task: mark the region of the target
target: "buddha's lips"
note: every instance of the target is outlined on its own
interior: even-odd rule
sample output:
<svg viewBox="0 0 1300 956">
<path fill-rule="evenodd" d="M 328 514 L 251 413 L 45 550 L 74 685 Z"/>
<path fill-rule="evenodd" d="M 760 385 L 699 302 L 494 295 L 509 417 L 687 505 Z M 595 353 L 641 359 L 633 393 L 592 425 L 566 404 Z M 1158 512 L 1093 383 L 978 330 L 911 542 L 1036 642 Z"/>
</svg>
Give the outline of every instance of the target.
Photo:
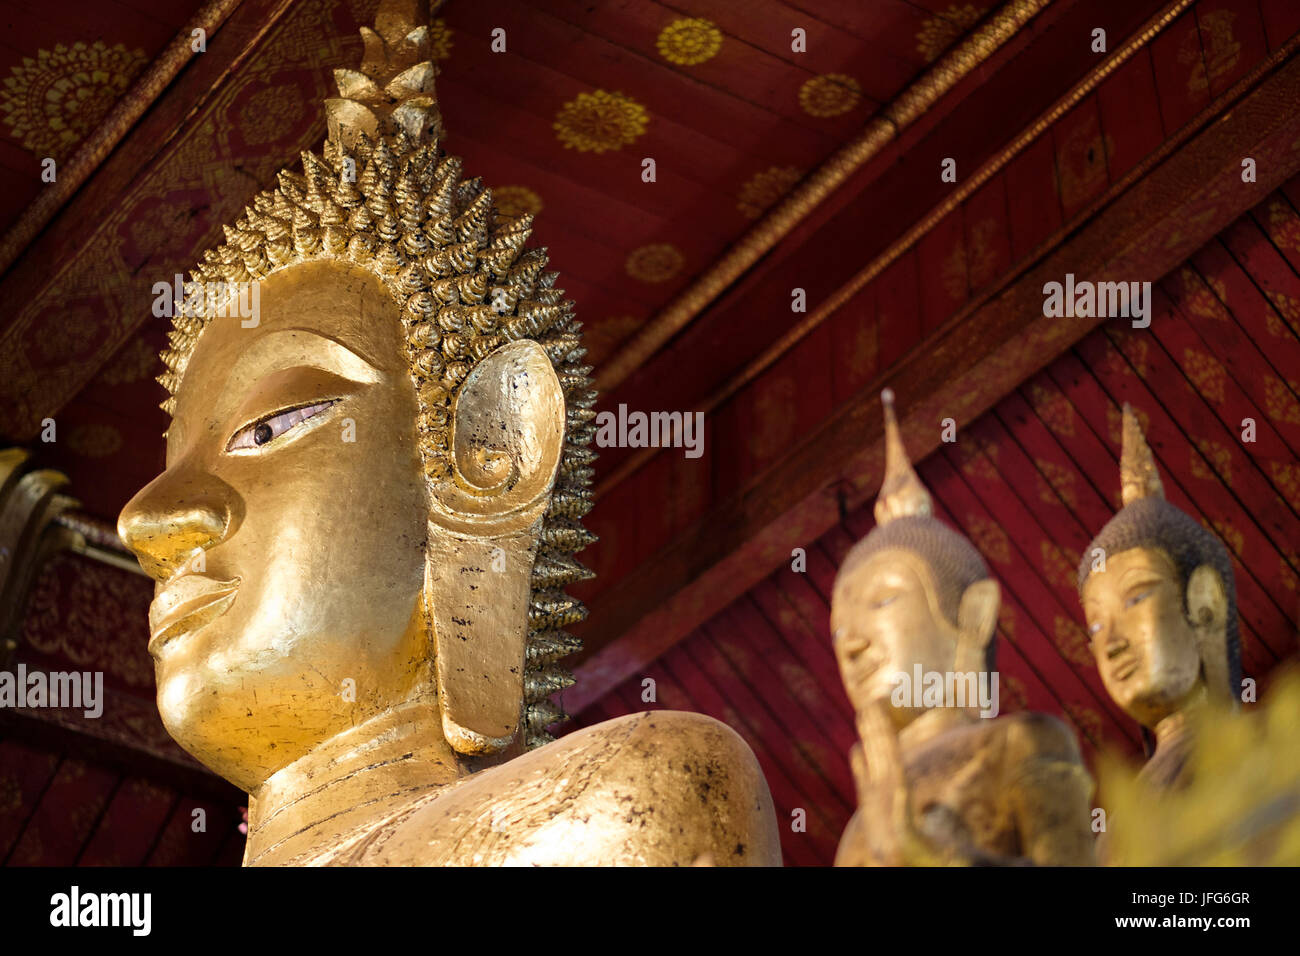
<svg viewBox="0 0 1300 956">
<path fill-rule="evenodd" d="M 150 607 L 149 615 L 151 636 L 147 647 L 152 655 L 167 641 L 181 634 L 207 623 L 225 611 L 231 604 L 241 580 L 217 581 L 193 574 L 188 574 L 170 583 L 157 594 Z"/>
</svg>

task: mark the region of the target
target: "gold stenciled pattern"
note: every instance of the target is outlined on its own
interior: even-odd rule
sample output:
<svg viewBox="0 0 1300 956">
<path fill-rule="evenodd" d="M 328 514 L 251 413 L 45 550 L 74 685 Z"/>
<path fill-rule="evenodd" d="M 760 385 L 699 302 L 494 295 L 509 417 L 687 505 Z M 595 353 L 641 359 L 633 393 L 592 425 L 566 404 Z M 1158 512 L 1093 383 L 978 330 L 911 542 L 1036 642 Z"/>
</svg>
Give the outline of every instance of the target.
<svg viewBox="0 0 1300 956">
<path fill-rule="evenodd" d="M 526 214 L 535 216 L 541 212 L 544 205 L 540 196 L 529 188 L 519 185 L 509 185 L 494 188 L 493 193 L 499 215 L 509 218 L 516 218 Z"/>
<path fill-rule="evenodd" d="M 834 117 L 850 111 L 858 105 L 862 96 L 862 88 L 859 82 L 850 75 L 839 73 L 832 73 L 813 77 L 803 83 L 798 96 L 800 107 L 809 115 L 820 118 Z"/>
<path fill-rule="evenodd" d="M 688 66 L 703 63 L 717 55 L 723 43 L 723 34 L 712 21 L 701 18 L 685 18 L 676 20 L 662 30 L 657 38 L 657 47 L 661 56 L 670 63 Z"/>
<path fill-rule="evenodd" d="M 1234 36 L 1232 26 L 1237 14 L 1227 9 L 1198 14 L 1198 31 L 1188 34 L 1180 47 L 1178 57 L 1180 63 L 1191 68 L 1187 83 L 1188 94 L 1200 94 L 1208 91 L 1211 81 L 1217 81 L 1231 72 L 1240 59 L 1241 45 Z"/>
<path fill-rule="evenodd" d="M 802 178 L 803 172 L 795 167 L 778 167 L 774 166 L 755 175 L 742 186 L 737 205 L 738 210 L 748 218 L 756 219 L 788 193 Z"/>
<path fill-rule="evenodd" d="M 591 93 L 582 93 L 561 107 L 553 124 L 558 139 L 563 146 L 583 152 L 601 153 L 619 149 L 632 143 L 644 133 L 649 121 L 648 113 L 641 104 L 620 92 L 597 90 Z"/>
<path fill-rule="evenodd" d="M 626 271 L 633 278 L 646 283 L 658 283 L 667 281 L 675 276 L 681 269 L 684 264 L 684 258 L 681 252 L 671 243 L 655 243 L 639 247 L 628 256 L 626 263 Z"/>
<path fill-rule="evenodd" d="M 952 4 L 941 12 L 927 19 L 916 36 L 917 50 L 927 62 L 933 61 L 959 37 L 982 17 L 987 7 L 968 4 Z"/>
<path fill-rule="evenodd" d="M 5 80 L 0 95 L 0 111 L 14 138 L 39 157 L 65 158 L 73 147 L 105 117 L 147 60 L 142 50 L 129 50 L 121 42 L 111 47 L 99 40 L 91 44 L 77 42 L 70 45 L 57 44 L 53 51 L 39 50 L 35 58 L 25 57 Z"/>
</svg>

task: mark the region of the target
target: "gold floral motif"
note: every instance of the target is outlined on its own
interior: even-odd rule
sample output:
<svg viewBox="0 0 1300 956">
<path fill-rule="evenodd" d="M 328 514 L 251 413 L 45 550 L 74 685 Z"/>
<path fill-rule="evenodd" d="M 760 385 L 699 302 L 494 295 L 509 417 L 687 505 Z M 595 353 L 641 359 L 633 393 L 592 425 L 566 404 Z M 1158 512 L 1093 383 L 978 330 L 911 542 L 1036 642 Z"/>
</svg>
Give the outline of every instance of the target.
<svg viewBox="0 0 1300 956">
<path fill-rule="evenodd" d="M 927 19 L 917 34 L 917 50 L 927 63 L 936 59 L 959 37 L 977 22 L 983 15 L 988 7 L 969 4 L 960 5 L 952 4 L 944 11 Z"/>
<path fill-rule="evenodd" d="M 1116 332 L 1116 348 L 1108 353 L 1104 361 L 1105 368 L 1110 374 L 1120 377 L 1128 377 L 1135 374 L 1141 378 L 1145 378 L 1148 372 L 1149 339 L 1140 337 L 1125 329 Z"/>
<path fill-rule="evenodd" d="M 766 462 L 788 445 L 794 434 L 796 422 L 794 412 L 798 405 L 798 387 L 791 377 L 780 377 L 760 388 L 755 403 L 754 415 L 756 419 L 751 439 L 750 447 L 756 461 Z"/>
<path fill-rule="evenodd" d="M 1103 136 L 1098 128 L 1097 123 L 1093 121 L 1079 125 L 1066 137 L 1058 152 L 1057 176 L 1060 195 L 1064 205 L 1071 208 L 1076 207 L 1094 193 L 1099 185 L 1107 180 L 1107 168 L 1106 157 L 1115 150 L 1114 143 L 1109 135 Z"/>
<path fill-rule="evenodd" d="M 859 324 L 854 334 L 850 358 L 854 369 L 863 374 L 867 374 L 874 370 L 877 362 L 879 346 L 879 323 L 874 321 L 867 321 Z"/>
<path fill-rule="evenodd" d="M 1300 508 L 1300 466 L 1284 462 L 1272 461 L 1269 465 L 1270 474 L 1273 482 L 1287 502 L 1294 508 Z"/>
<path fill-rule="evenodd" d="M 1000 677 L 1000 693 L 999 708 L 1001 713 L 1007 713 L 1023 711 L 1028 708 L 1028 697 L 1026 689 L 1022 681 L 1011 675 L 1003 673 Z"/>
<path fill-rule="evenodd" d="M 1095 745 L 1101 743 L 1103 739 L 1102 729 L 1103 725 L 1102 719 L 1096 711 L 1088 707 L 1070 702 L 1066 702 L 1063 706 L 1064 711 L 1071 722 L 1077 727 L 1079 731 Z"/>
<path fill-rule="evenodd" d="M 1187 83 L 1188 94 L 1199 94 L 1207 91 L 1212 80 L 1216 81 L 1231 72 L 1240 59 L 1241 45 L 1234 37 L 1232 26 L 1237 13 L 1226 10 L 1198 14 L 1199 31 L 1186 36 L 1180 47 L 1178 57 L 1179 62 L 1192 68 Z"/>
<path fill-rule="evenodd" d="M 970 288 L 975 289 L 980 288 L 993 278 L 998 259 L 995 240 L 1002 230 L 1002 223 L 992 218 L 987 218 L 980 221 L 970 228 L 967 239 L 966 254 Z"/>
<path fill-rule="evenodd" d="M 1197 349 L 1188 348 L 1183 351 L 1183 367 L 1188 377 L 1203 397 L 1216 404 L 1222 403 L 1225 397 L 1226 373 L 1221 364 L 1210 355 Z"/>
<path fill-rule="evenodd" d="M 105 367 L 97 378 L 102 384 L 113 386 L 132 383 L 145 380 L 158 372 L 160 366 L 156 350 L 141 337 L 131 339 L 109 365 Z"/>
<path fill-rule="evenodd" d="M 1050 389 L 1035 385 L 1029 388 L 1029 400 L 1036 414 L 1048 427 L 1051 431 L 1063 436 L 1073 436 L 1075 432 L 1074 423 L 1075 409 L 1066 396 L 1055 389 Z"/>
<path fill-rule="evenodd" d="M 537 193 L 527 187 L 519 185 L 507 185 L 491 189 L 499 215 L 508 218 L 515 218 L 525 214 L 537 215 L 543 208 L 543 201 Z"/>
<path fill-rule="evenodd" d="M 14 66 L 0 93 L 0 112 L 14 139 L 39 157 L 66 158 L 76 144 L 106 116 L 146 62 L 145 54 L 139 49 L 130 51 L 121 43 L 108 47 L 101 40 L 90 44 L 78 42 L 68 46 L 57 44 L 53 51 L 38 50 L 36 58 L 24 57 L 20 66 Z"/>
<path fill-rule="evenodd" d="M 1300 219 L 1285 200 L 1276 199 L 1270 202 L 1267 209 L 1270 227 L 1270 235 L 1275 244 L 1281 249 L 1300 254 Z"/>
<path fill-rule="evenodd" d="M 150 687 L 153 682 L 153 665 L 144 650 L 143 637 L 139 645 L 122 637 L 142 631 L 153 589 L 142 579 L 113 568 L 60 556 L 47 562 L 33 587 L 23 622 L 22 641 L 41 653 L 63 657 L 81 667 L 103 670 L 134 687 Z"/>
<path fill-rule="evenodd" d="M 1222 304 L 1227 298 L 1226 286 L 1219 280 L 1213 277 L 1208 278 L 1210 288 L 1201 282 L 1195 272 L 1185 266 L 1180 273 L 1184 289 L 1184 303 L 1188 311 L 1193 315 L 1225 322 L 1227 318 Z"/>
<path fill-rule="evenodd" d="M 966 524 L 970 539 L 980 553 L 993 562 L 1004 565 L 1009 564 L 1011 559 L 1010 542 L 1005 530 L 994 522 L 977 515 L 968 515 Z"/>
<path fill-rule="evenodd" d="M 756 219 L 788 193 L 802 178 L 803 172 L 795 167 L 772 167 L 753 176 L 740 190 L 737 209 L 748 218 Z"/>
<path fill-rule="evenodd" d="M 307 109 L 300 89 L 295 84 L 283 84 L 258 90 L 239 108 L 237 121 L 240 136 L 246 144 L 254 146 L 274 142 L 280 138 L 286 130 L 297 124 Z"/>
<path fill-rule="evenodd" d="M 858 105 L 862 95 L 862 88 L 857 80 L 847 74 L 831 73 L 817 76 L 805 81 L 801 86 L 798 97 L 801 108 L 809 115 L 820 118 L 838 116 L 851 110 Z"/>
<path fill-rule="evenodd" d="M 1089 646 L 1089 639 L 1081 624 L 1074 619 L 1060 615 L 1055 615 L 1053 639 L 1056 648 L 1069 663 L 1082 668 L 1095 667 L 1095 662 Z"/>
<path fill-rule="evenodd" d="M 1288 330 L 1300 334 L 1300 299 L 1279 291 L 1265 291 L 1276 312 L 1270 310 L 1266 315 L 1266 327 L 1268 332 L 1275 337 L 1283 338 L 1288 336 Z"/>
<path fill-rule="evenodd" d="M 1035 459 L 1035 466 L 1039 473 L 1039 495 L 1041 500 L 1050 504 L 1059 504 L 1063 501 L 1072 510 L 1077 502 L 1075 491 L 1075 472 L 1053 462 L 1041 459 Z"/>
<path fill-rule="evenodd" d="M 67 440 L 68 446 L 74 453 L 85 457 L 96 458 L 108 457 L 120 449 L 123 443 L 122 435 L 112 426 L 101 424 L 83 424 L 73 429 Z"/>
<path fill-rule="evenodd" d="M 1217 441 L 1206 439 L 1197 439 L 1195 444 L 1200 453 L 1189 448 L 1189 468 L 1192 475 L 1197 478 L 1213 481 L 1218 481 L 1221 475 L 1223 483 L 1231 487 L 1231 450 Z"/>
<path fill-rule="evenodd" d="M 701 18 L 686 18 L 676 20 L 663 29 L 658 36 L 657 47 L 661 56 L 669 62 L 679 65 L 696 65 L 712 58 L 719 52 L 723 41 L 723 34 L 712 21 Z"/>
<path fill-rule="evenodd" d="M 567 148 L 576 149 L 581 152 L 602 152 L 619 149 L 633 142 L 645 132 L 649 117 L 644 107 L 634 100 L 619 92 L 597 90 L 592 93 L 582 93 L 561 108 L 553 124 L 558 140 Z"/>
<path fill-rule="evenodd" d="M 940 282 L 949 299 L 954 300 L 962 300 L 966 298 L 968 290 L 968 272 L 965 246 L 962 239 L 959 235 L 943 261 L 940 270 Z"/>
<path fill-rule="evenodd" d="M 1202 525 L 1219 537 L 1233 554 L 1241 555 L 1244 547 L 1244 535 L 1229 522 L 1225 519 L 1202 519 Z"/>
<path fill-rule="evenodd" d="M 1077 569 L 1080 557 L 1070 549 L 1064 548 L 1044 539 L 1040 544 L 1040 554 L 1048 579 L 1057 586 L 1073 591 L 1077 585 Z"/>
<path fill-rule="evenodd" d="M 996 466 L 999 450 L 995 444 L 970 436 L 958 447 L 962 470 L 968 477 L 985 479 L 991 481 L 999 481 L 1001 477 Z"/>
<path fill-rule="evenodd" d="M 1270 374 L 1264 376 L 1265 404 L 1269 417 L 1277 421 L 1289 424 L 1300 424 L 1300 405 L 1295 396 L 1295 392 L 1300 391 L 1300 383 L 1293 382 L 1285 383 L 1279 377 Z"/>
<path fill-rule="evenodd" d="M 632 277 L 642 282 L 657 283 L 668 281 L 678 273 L 684 264 L 684 257 L 676 247 L 668 243 L 655 243 L 640 247 L 629 254 L 626 263 L 626 271 Z"/>
</svg>

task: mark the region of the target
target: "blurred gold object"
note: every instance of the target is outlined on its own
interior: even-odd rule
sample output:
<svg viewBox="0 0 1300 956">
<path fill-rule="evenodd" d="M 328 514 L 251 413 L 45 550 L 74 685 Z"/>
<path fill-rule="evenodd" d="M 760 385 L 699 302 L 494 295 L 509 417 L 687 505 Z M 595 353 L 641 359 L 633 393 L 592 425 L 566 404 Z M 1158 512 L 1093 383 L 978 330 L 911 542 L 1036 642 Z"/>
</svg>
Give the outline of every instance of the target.
<svg viewBox="0 0 1300 956">
<path fill-rule="evenodd" d="M 591 575 L 572 556 L 593 539 L 579 522 L 590 506 L 592 392 L 577 323 L 540 249 L 526 249 L 532 216 L 501 217 L 479 179 L 461 180 L 459 159 L 442 154 L 425 10 L 416 1 L 384 0 L 365 42 L 361 71 L 336 70 L 340 98 L 328 101 L 329 133 L 322 156 L 303 154 L 302 174 L 284 170 L 194 271 L 164 359 L 168 410 L 167 469 L 125 507 L 119 532 L 158 584 L 149 619 L 160 710 L 167 729 L 191 754 L 250 794 L 246 864 L 692 864 L 777 864 L 780 860 L 773 805 L 753 754 L 734 732 L 706 716 L 669 712 L 631 715 L 551 740 L 545 729 L 565 716 L 549 698 L 573 681 L 555 662 L 579 646 L 564 629 L 586 613 L 563 587 Z"/>
<path fill-rule="evenodd" d="M 1200 709 L 1192 718 L 1194 732 L 1185 785 L 1178 789 L 1165 788 L 1113 756 L 1102 761 L 1098 772 L 1109 807 L 1107 857 L 1112 865 L 1151 866 L 1300 866 L 1300 727 L 1300 667 L 1278 673 L 1257 710 L 1238 713 L 1220 702 Z"/>
<path fill-rule="evenodd" d="M 876 505 L 877 527 L 848 554 L 836 578 L 832 600 L 832 629 L 842 677 L 856 711 L 860 741 L 851 754 L 860 803 L 841 840 L 835 865 L 1092 864 L 1093 854 L 1089 801 L 1093 788 L 1072 732 L 1058 720 L 1044 715 L 1017 714 L 995 720 L 996 711 L 996 679 L 992 651 L 999 604 L 999 588 L 970 542 L 932 517 L 932 500 L 908 462 L 894 414 L 892 392 L 882 394 L 886 425 L 886 474 Z M 992 690 L 985 700 L 915 698 L 899 692 L 913 673 L 954 678 L 952 687 L 969 674 L 966 686 Z"/>
<path fill-rule="evenodd" d="M 1221 542 L 1189 516 L 1166 501 L 1153 456 L 1131 407 L 1124 405 L 1121 473 L 1123 508 L 1107 523 L 1084 555 L 1079 570 L 1080 592 L 1098 669 L 1109 695 L 1142 726 L 1150 748 L 1153 734 L 1154 754 L 1143 772 L 1155 785 L 1174 786 L 1186 784 L 1195 713 L 1208 704 L 1235 707 L 1241 674 L 1235 595 L 1230 559 Z"/>
</svg>

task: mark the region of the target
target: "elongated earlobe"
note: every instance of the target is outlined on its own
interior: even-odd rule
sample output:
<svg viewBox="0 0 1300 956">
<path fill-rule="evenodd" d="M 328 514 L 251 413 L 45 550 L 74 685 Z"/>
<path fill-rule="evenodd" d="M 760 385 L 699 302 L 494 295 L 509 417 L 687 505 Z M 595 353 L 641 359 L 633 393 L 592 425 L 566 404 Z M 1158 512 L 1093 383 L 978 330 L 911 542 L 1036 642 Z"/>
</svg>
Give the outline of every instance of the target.
<svg viewBox="0 0 1300 956">
<path fill-rule="evenodd" d="M 481 361 L 466 377 L 453 408 L 451 446 L 452 475 L 432 490 L 425 600 L 434 635 L 437 685 L 444 733 L 456 751 L 468 754 L 493 754 L 508 746 L 520 730 L 524 704 L 524 671 L 531 574 L 543 516 L 552 490 L 563 445 L 565 408 L 560 382 L 543 348 L 532 340 L 520 340 L 504 345 Z"/>
<path fill-rule="evenodd" d="M 996 629 L 1000 598 L 999 586 L 995 580 L 987 578 L 972 583 L 963 592 L 958 611 L 959 644 L 954 669 L 959 672 L 979 672 L 985 670 L 987 649 Z"/>
<path fill-rule="evenodd" d="M 1237 701 L 1237 688 L 1230 686 L 1228 665 L 1227 632 L 1228 599 L 1224 583 L 1215 569 L 1208 564 L 1197 566 L 1189 577 L 1186 592 L 1186 605 L 1189 621 L 1195 633 L 1207 689 L 1213 699 L 1229 701 L 1235 705 Z"/>
</svg>

